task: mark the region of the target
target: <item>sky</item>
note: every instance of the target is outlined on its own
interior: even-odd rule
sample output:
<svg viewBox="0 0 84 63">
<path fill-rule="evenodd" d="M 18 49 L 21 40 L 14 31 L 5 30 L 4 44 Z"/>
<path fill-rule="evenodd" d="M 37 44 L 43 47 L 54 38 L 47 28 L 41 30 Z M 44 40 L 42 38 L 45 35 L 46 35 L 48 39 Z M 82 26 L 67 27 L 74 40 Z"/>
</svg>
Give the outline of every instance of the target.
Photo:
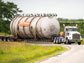
<svg viewBox="0 0 84 63">
<path fill-rule="evenodd" d="M 22 9 L 24 14 L 33 13 L 57 13 L 58 17 L 61 18 L 74 19 L 84 19 L 84 0 L 2 0 L 6 2 L 8 1 L 13 2 L 18 6 L 19 9 L 20 7 L 21 11 Z"/>
</svg>

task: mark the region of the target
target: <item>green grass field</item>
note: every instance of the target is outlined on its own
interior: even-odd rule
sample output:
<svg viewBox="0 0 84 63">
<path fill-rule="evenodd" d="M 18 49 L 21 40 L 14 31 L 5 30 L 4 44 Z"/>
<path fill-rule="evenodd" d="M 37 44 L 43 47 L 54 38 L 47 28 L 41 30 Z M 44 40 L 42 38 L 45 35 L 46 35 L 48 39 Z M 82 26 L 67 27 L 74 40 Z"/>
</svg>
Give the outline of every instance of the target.
<svg viewBox="0 0 84 63">
<path fill-rule="evenodd" d="M 35 61 L 39 61 L 40 60 L 51 56 L 56 55 L 63 51 L 67 50 L 67 49 L 60 46 L 45 46 L 31 45 L 26 43 L 20 42 L 0 42 L 0 63 L 34 63 Z"/>
<path fill-rule="evenodd" d="M 84 45 L 84 37 L 81 43 L 81 45 Z M 77 43 L 72 43 L 75 44 L 79 44 Z"/>
<path fill-rule="evenodd" d="M 0 36 L 12 36 L 12 34 L 5 33 L 1 33 L 0 31 Z"/>
<path fill-rule="evenodd" d="M 83 44 L 84 46 L 84 37 L 83 40 L 81 44 Z"/>
</svg>

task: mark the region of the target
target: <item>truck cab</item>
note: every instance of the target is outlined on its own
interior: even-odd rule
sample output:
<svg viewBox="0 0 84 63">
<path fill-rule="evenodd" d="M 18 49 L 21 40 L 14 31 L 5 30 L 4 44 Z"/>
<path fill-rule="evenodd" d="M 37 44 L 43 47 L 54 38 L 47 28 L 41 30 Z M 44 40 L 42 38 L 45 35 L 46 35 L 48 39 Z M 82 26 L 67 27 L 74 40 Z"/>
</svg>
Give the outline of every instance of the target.
<svg viewBox="0 0 84 63">
<path fill-rule="evenodd" d="M 78 30 L 77 26 L 65 26 L 64 29 L 64 31 L 65 43 L 68 44 L 76 42 L 80 45 L 82 40 L 82 38 L 80 32 L 78 32 Z"/>
</svg>

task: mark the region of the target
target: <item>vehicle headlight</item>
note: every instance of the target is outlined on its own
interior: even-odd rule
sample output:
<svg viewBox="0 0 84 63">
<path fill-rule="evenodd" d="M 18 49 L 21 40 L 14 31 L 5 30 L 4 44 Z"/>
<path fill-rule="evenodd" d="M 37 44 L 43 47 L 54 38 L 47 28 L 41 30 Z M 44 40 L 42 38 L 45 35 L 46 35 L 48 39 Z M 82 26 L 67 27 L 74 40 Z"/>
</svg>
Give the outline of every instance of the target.
<svg viewBox="0 0 84 63">
<path fill-rule="evenodd" d="M 69 37 L 70 39 L 72 38 L 70 37 Z"/>
</svg>

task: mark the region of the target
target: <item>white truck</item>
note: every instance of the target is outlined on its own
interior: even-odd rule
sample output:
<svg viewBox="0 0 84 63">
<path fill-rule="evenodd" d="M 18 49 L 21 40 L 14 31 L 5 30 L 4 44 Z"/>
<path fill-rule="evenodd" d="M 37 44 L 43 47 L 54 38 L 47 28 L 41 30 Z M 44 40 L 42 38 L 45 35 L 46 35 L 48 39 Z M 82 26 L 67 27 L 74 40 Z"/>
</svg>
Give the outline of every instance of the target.
<svg viewBox="0 0 84 63">
<path fill-rule="evenodd" d="M 55 44 L 66 43 L 64 44 L 69 44 L 77 42 L 79 46 L 81 44 L 82 38 L 80 32 L 78 32 L 77 24 L 76 26 L 67 26 L 63 25 L 64 27 L 64 33 L 63 31 L 64 34 L 60 36 L 61 35 L 56 35 L 52 36 L 53 41 Z"/>
</svg>

